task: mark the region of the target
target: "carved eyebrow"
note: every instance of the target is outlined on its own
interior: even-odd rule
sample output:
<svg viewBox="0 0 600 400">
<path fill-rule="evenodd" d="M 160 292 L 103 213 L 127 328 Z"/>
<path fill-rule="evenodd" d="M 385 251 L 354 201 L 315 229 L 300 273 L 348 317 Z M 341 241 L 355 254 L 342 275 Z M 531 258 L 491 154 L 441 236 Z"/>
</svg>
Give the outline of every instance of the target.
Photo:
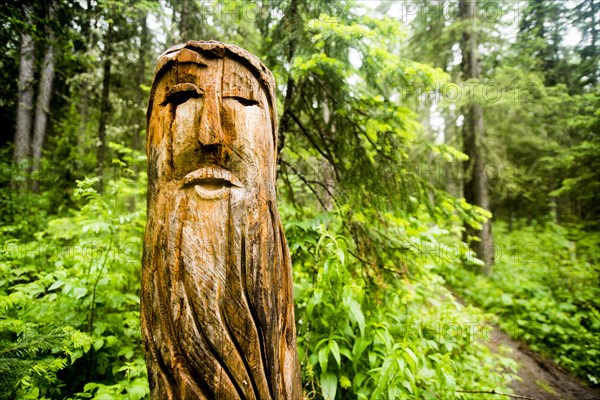
<svg viewBox="0 0 600 400">
<path fill-rule="evenodd" d="M 234 99 L 245 106 L 251 106 L 255 105 L 262 106 L 256 95 L 254 90 L 243 88 L 238 87 L 231 90 L 227 90 L 223 92 L 223 99 L 229 98 Z"/>
<path fill-rule="evenodd" d="M 257 100 L 252 98 L 248 98 L 240 96 L 229 95 L 227 96 L 223 96 L 223 98 L 228 99 L 233 99 L 245 106 L 252 106 L 256 105 L 261 106 L 261 103 Z"/>
<path fill-rule="evenodd" d="M 204 94 L 204 90 L 203 90 L 196 85 L 192 83 L 180 83 L 175 85 L 166 93 L 165 98 L 162 104 L 169 103 L 173 103 L 178 104 L 183 102 L 190 98 L 195 98 L 200 97 Z"/>
</svg>

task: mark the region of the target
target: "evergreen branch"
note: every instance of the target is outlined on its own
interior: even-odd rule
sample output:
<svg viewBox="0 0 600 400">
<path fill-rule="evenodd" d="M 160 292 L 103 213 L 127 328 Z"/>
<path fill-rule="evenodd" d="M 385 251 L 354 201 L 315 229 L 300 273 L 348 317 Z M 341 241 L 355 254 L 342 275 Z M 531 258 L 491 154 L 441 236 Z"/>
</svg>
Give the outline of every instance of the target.
<svg viewBox="0 0 600 400">
<path fill-rule="evenodd" d="M 321 199 L 316 190 L 311 184 L 316 184 L 321 182 L 312 181 L 308 180 L 298 171 L 290 164 L 283 160 L 281 160 L 282 164 L 290 168 L 307 186 L 313 193 L 325 211 L 327 208 L 323 201 Z"/>
<path fill-rule="evenodd" d="M 329 160 L 329 158 L 327 154 L 318 146 L 312 137 L 308 132 L 307 130 L 300 121 L 298 117 L 292 112 L 290 112 L 290 116 L 298 126 L 303 134 L 305 135 L 311 144 L 325 159 Z"/>
<path fill-rule="evenodd" d="M 402 270 L 398 270 L 385 266 L 386 265 L 381 265 L 371 261 L 369 261 L 349 250 L 347 250 L 349 254 L 350 254 L 354 257 L 360 261 L 373 267 L 380 268 L 387 271 L 400 275 L 406 275 L 408 271 L 405 269 L 401 271 Z"/>
</svg>

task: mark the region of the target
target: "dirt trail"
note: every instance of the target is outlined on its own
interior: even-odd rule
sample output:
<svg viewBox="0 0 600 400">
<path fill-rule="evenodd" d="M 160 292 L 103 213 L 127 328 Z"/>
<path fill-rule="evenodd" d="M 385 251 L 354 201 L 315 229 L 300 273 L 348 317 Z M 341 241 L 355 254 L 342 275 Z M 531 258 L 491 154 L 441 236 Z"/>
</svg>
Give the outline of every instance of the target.
<svg viewBox="0 0 600 400">
<path fill-rule="evenodd" d="M 565 372 L 552 361 L 546 359 L 529 349 L 524 343 L 514 340 L 502 331 L 498 331 L 494 342 L 485 342 L 494 352 L 499 352 L 499 346 L 504 345 L 511 348 L 512 352 L 509 356 L 517 361 L 520 365 L 518 372 L 521 381 L 514 382 L 511 386 L 515 394 L 538 400 L 600 400 L 600 388 L 595 389 L 587 387 L 582 383 Z"/>
</svg>

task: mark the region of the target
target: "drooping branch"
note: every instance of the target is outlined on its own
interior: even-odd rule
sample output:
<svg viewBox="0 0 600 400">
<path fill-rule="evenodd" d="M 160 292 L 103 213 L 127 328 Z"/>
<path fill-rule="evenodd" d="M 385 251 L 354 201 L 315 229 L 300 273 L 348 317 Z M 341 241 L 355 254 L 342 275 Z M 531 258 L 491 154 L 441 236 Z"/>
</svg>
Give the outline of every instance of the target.
<svg viewBox="0 0 600 400">
<path fill-rule="evenodd" d="M 316 184 L 323 186 L 327 191 L 327 186 L 320 182 L 312 180 L 309 180 L 306 178 L 296 169 L 289 163 L 281 159 L 281 164 L 291 169 L 298 178 L 304 182 L 309 189 L 315 196 L 319 202 L 323 209 L 327 209 L 326 205 L 320 197 L 316 189 L 311 185 Z"/>
<path fill-rule="evenodd" d="M 308 131 L 304 126 L 295 113 L 291 112 L 290 111 L 290 116 L 300 129 L 300 130 L 309 141 L 311 144 L 315 149 L 320 154 L 326 159 L 331 162 L 329 157 L 327 153 L 323 150 L 321 148 L 316 142 L 312 136 L 310 135 Z"/>
</svg>

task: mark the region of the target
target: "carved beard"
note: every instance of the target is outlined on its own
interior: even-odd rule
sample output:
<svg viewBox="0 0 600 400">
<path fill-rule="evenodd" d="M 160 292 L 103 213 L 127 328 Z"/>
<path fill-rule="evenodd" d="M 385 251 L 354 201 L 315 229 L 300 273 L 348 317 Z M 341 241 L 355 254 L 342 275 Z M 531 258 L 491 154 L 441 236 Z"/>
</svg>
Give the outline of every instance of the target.
<svg viewBox="0 0 600 400">
<path fill-rule="evenodd" d="M 196 195 L 194 187 L 178 189 L 170 182 L 151 199 L 144 248 L 144 267 L 142 275 L 142 330 L 148 363 L 157 366 L 149 369 L 152 398 L 159 399 L 295 399 L 301 397 L 300 388 L 293 382 L 299 382 L 295 343 L 290 259 L 273 193 L 269 196 L 267 188 L 257 188 L 253 191 L 231 190 L 221 199 L 205 200 Z"/>
</svg>

